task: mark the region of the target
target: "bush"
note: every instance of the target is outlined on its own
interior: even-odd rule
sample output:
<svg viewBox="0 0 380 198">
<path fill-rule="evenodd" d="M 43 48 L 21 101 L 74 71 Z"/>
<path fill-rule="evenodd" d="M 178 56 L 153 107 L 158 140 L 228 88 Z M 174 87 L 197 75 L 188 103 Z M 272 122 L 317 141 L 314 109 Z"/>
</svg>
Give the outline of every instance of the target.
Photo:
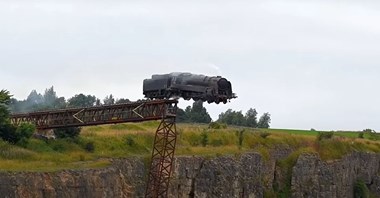
<svg viewBox="0 0 380 198">
<path fill-rule="evenodd" d="M 243 143 L 244 135 L 244 131 L 246 130 L 243 129 L 239 131 L 237 131 L 238 139 L 238 144 L 239 148 L 241 148 Z"/>
<path fill-rule="evenodd" d="M 363 139 L 364 137 L 364 132 L 359 132 L 358 137 L 359 138 Z"/>
<path fill-rule="evenodd" d="M 361 180 L 359 180 L 355 183 L 354 190 L 354 197 L 357 198 L 369 198 L 370 196 L 369 190 L 365 183 Z"/>
<path fill-rule="evenodd" d="M 49 143 L 50 147 L 55 151 L 59 152 L 63 152 L 67 151 L 67 150 L 69 146 L 70 145 L 66 142 L 61 140 L 55 140 L 57 141 L 53 141 Z"/>
<path fill-rule="evenodd" d="M 369 129 L 364 129 L 363 132 L 366 133 L 375 133 L 375 130 Z"/>
<path fill-rule="evenodd" d="M 129 135 L 129 136 L 126 137 L 126 144 L 129 146 L 134 146 L 135 144 L 134 138 L 133 137 Z"/>
<path fill-rule="evenodd" d="M 54 129 L 54 133 L 57 139 L 58 138 L 75 138 L 79 136 L 81 129 L 80 127 L 66 127 L 68 128 L 64 128 Z"/>
<path fill-rule="evenodd" d="M 49 140 L 48 143 L 49 147 L 50 147 L 55 151 L 63 153 L 69 151 L 75 151 L 83 149 L 85 149 L 86 144 L 82 145 L 79 145 L 78 142 L 76 143 L 70 139 L 57 139 L 55 140 Z"/>
<path fill-rule="evenodd" d="M 17 143 L 19 146 L 26 147 L 28 143 L 29 140 L 32 136 L 35 131 L 35 126 L 30 124 L 24 123 L 22 123 L 18 128 L 17 126 L 16 133 L 17 137 L 18 135 L 18 139 Z"/>
<path fill-rule="evenodd" d="M 317 136 L 317 140 L 320 141 L 324 139 L 331 139 L 333 137 L 334 133 L 335 132 L 319 132 Z"/>
<path fill-rule="evenodd" d="M 208 128 L 213 129 L 226 129 L 227 127 L 228 126 L 224 123 L 215 122 L 211 122 L 208 127 Z"/>
<path fill-rule="evenodd" d="M 270 135 L 272 135 L 270 133 L 266 132 L 260 132 L 259 136 L 260 134 L 260 137 L 264 138 L 264 139 Z"/>
<path fill-rule="evenodd" d="M 86 151 L 90 152 L 94 152 L 95 148 L 94 142 L 88 142 L 87 144 L 86 142 L 85 149 Z"/>
<path fill-rule="evenodd" d="M 16 127 L 12 125 L 8 124 L 4 125 L 0 127 L 0 137 L 4 140 L 12 144 L 17 144 L 21 146 L 25 147 L 28 141 L 32 135 L 34 133 L 35 129 L 34 125 L 29 124 L 25 123 L 22 123 L 20 126 Z"/>
<path fill-rule="evenodd" d="M 202 146 L 205 147 L 208 143 L 208 135 L 206 131 L 205 131 L 201 133 L 201 141 L 200 141 Z"/>
</svg>

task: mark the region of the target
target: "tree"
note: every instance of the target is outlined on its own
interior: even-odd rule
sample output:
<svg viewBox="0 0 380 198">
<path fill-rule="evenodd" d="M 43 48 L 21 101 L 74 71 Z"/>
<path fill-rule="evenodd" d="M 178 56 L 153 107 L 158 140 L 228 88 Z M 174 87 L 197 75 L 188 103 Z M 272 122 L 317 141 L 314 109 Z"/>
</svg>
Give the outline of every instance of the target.
<svg viewBox="0 0 380 198">
<path fill-rule="evenodd" d="M 11 101 L 11 96 L 7 90 L 1 90 L 0 93 L 0 126 L 3 125 L 8 124 L 9 122 L 9 111 L 7 106 Z"/>
<path fill-rule="evenodd" d="M 271 126 L 269 125 L 271 121 L 270 114 L 268 113 L 264 113 L 260 118 L 258 124 L 258 128 L 268 128 Z"/>
<path fill-rule="evenodd" d="M 115 103 L 115 100 L 112 94 L 111 93 L 108 97 L 107 95 L 103 101 L 104 105 L 111 105 Z"/>
<path fill-rule="evenodd" d="M 192 107 L 190 111 L 190 114 L 188 114 L 189 120 L 190 122 L 201 123 L 208 123 L 212 120 L 205 107 L 203 107 L 203 101 L 199 100 L 194 102 Z M 189 111 L 189 108 L 187 108 L 187 111 Z"/>
<path fill-rule="evenodd" d="M 10 95 L 9 91 L 3 89 L 3 90 L 0 91 L 0 104 L 4 104 L 5 105 L 9 104 L 11 99 L 12 95 Z"/>
<path fill-rule="evenodd" d="M 52 106 L 54 109 L 61 109 L 66 108 L 67 103 L 66 102 L 65 98 L 64 97 L 60 97 L 58 98 L 54 101 L 54 102 Z"/>
<path fill-rule="evenodd" d="M 10 142 L 18 144 L 19 145 L 23 147 L 27 147 L 26 146 L 29 140 L 32 136 L 36 129 L 34 125 L 27 123 L 22 123 L 21 125 L 16 128 L 15 133 L 16 139 L 13 140 L 13 142 L 11 140 Z"/>
<path fill-rule="evenodd" d="M 46 106 L 50 106 L 54 104 L 55 100 L 58 98 L 55 91 L 54 92 L 54 88 L 53 86 L 45 90 L 45 92 L 43 96 L 44 102 Z"/>
<path fill-rule="evenodd" d="M 87 95 L 87 96 L 81 93 L 81 94 L 76 95 L 69 99 L 68 100 L 68 106 L 71 107 L 93 107 L 96 102 L 96 98 L 95 96 Z"/>
<path fill-rule="evenodd" d="M 121 98 L 117 100 L 116 100 L 115 104 L 129 103 L 132 102 L 128 99 Z"/>
<path fill-rule="evenodd" d="M 232 111 L 232 109 L 228 109 L 225 113 L 221 113 L 219 116 L 218 122 L 226 123 L 227 124 L 232 125 L 245 126 L 246 124 L 246 120 L 243 114 L 242 115 L 242 111 Z"/>
<path fill-rule="evenodd" d="M 188 122 L 189 120 L 189 119 L 186 113 L 183 109 L 179 108 L 177 110 L 176 117 L 176 121 L 179 122 Z"/>
<path fill-rule="evenodd" d="M 101 102 L 100 99 L 97 98 L 95 104 L 95 106 L 101 106 Z"/>
<path fill-rule="evenodd" d="M 187 106 L 185 110 L 178 108 L 177 111 L 177 121 L 180 122 L 185 122 L 204 123 L 209 123 L 211 122 L 211 118 L 205 107 L 203 107 L 203 102 L 201 101 L 195 101 L 192 106 Z"/>
<path fill-rule="evenodd" d="M 250 108 L 246 113 L 245 117 L 246 121 L 246 126 L 251 127 L 257 127 L 257 113 L 256 109 L 254 109 Z"/>
<path fill-rule="evenodd" d="M 37 92 L 36 90 L 32 90 L 30 94 L 28 96 L 26 100 L 30 105 L 38 105 L 43 103 L 44 101 L 44 99 L 42 95 L 38 93 Z"/>
<path fill-rule="evenodd" d="M 35 130 L 34 126 L 29 124 L 22 124 L 18 127 L 16 127 L 10 124 L 9 117 L 9 113 L 8 106 L 7 106 L 11 101 L 11 96 L 7 90 L 1 90 L 0 93 L 0 138 L 13 144 L 19 143 L 22 147 L 26 145 L 28 140 L 31 136 Z"/>
</svg>

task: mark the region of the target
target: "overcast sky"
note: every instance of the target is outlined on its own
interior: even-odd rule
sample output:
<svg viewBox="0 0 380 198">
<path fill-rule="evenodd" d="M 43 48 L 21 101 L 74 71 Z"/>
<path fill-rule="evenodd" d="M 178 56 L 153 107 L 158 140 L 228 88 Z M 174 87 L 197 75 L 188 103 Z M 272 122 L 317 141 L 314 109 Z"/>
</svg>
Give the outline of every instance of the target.
<svg viewBox="0 0 380 198">
<path fill-rule="evenodd" d="M 252 107 L 257 109 L 259 113 L 269 112 L 272 116 L 272 128 L 285 128 L 333 130 L 361 130 L 367 128 L 380 130 L 379 86 L 380 82 L 380 4 L 375 1 L 290 1 L 233 1 L 209 0 L 137 1 L 16 1 L 0 0 L 0 89 L 7 89 L 18 99 L 25 99 L 33 88 L 40 92 L 53 85 L 58 95 L 69 98 L 78 93 L 90 94 L 102 98 L 108 95 L 136 100 L 142 98 L 142 81 L 153 74 L 182 71 L 212 75 L 222 75 L 232 82 L 233 91 L 240 97 L 225 105 L 205 105 L 215 121 L 219 113 L 231 108 L 245 112 Z M 184 107 L 192 103 L 180 100 L 180 106 Z"/>
</svg>

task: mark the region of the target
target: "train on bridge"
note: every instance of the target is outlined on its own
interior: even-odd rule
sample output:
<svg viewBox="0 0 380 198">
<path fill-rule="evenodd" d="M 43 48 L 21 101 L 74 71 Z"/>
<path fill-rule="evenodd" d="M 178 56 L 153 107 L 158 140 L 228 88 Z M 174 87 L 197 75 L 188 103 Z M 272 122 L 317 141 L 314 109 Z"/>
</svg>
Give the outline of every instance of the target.
<svg viewBox="0 0 380 198">
<path fill-rule="evenodd" d="M 146 98 L 153 99 L 168 99 L 173 98 L 180 97 L 186 100 L 192 99 L 196 101 L 199 100 L 206 101 L 209 103 L 214 103 L 219 104 L 220 102 L 227 103 L 230 99 L 238 97 L 232 91 L 232 87 L 231 82 L 224 78 L 220 76 L 211 76 L 200 75 L 188 73 L 184 73 L 176 72 L 177 73 L 162 74 L 158 74 L 152 75 L 151 79 L 145 79 L 143 82 L 143 93 Z"/>
</svg>

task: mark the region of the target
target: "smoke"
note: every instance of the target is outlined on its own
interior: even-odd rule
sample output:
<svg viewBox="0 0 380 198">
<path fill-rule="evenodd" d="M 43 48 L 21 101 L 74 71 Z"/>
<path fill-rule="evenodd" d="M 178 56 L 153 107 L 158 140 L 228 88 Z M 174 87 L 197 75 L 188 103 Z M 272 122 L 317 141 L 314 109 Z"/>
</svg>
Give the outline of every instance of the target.
<svg viewBox="0 0 380 198">
<path fill-rule="evenodd" d="M 216 65 L 212 63 L 210 64 L 208 64 L 206 65 L 210 68 L 214 75 L 222 76 L 220 75 L 222 75 L 222 71 L 221 71 L 220 67 L 219 67 Z"/>
</svg>

